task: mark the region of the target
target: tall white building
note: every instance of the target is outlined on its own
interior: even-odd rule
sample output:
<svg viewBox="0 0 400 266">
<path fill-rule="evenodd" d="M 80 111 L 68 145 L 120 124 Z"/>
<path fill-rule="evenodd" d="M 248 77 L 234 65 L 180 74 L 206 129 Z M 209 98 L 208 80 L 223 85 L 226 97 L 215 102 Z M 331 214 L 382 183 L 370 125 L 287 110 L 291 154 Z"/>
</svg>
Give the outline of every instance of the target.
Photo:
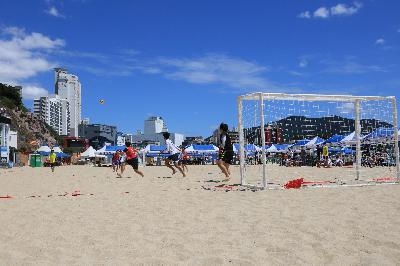
<svg viewBox="0 0 400 266">
<path fill-rule="evenodd" d="M 8 162 L 9 157 L 10 135 L 9 137 L 10 131 L 11 118 L 5 117 L 0 114 L 0 164 L 3 164 Z"/>
<path fill-rule="evenodd" d="M 71 118 L 70 113 L 70 106 L 69 102 L 65 99 L 63 99 L 57 95 L 52 96 L 47 96 L 34 99 L 34 113 L 36 114 L 51 127 L 60 135 L 69 135 L 71 126 L 70 121 Z"/>
<path fill-rule="evenodd" d="M 81 122 L 81 85 L 77 76 L 76 75 L 68 74 L 67 70 L 62 68 L 55 68 L 55 92 L 61 99 L 65 99 L 69 102 L 70 114 L 71 119 L 70 120 L 70 130 L 69 135 L 78 137 L 78 127 Z"/>
<path fill-rule="evenodd" d="M 144 134 L 146 135 L 151 134 L 155 134 L 163 132 L 167 132 L 168 130 L 164 121 L 161 117 L 151 116 L 153 117 L 150 117 L 144 121 Z"/>
<path fill-rule="evenodd" d="M 163 132 L 168 132 L 168 129 L 162 117 L 152 116 L 144 121 L 144 130 L 143 134 L 140 130 L 134 135 L 130 136 L 131 142 L 158 142 L 162 145 L 164 145 L 165 141 L 163 137 Z M 177 133 L 170 133 L 170 138 L 174 143 L 175 145 L 179 146 L 183 143 L 184 139 L 184 135 Z"/>
<path fill-rule="evenodd" d="M 124 146 L 126 141 L 126 139 L 125 135 L 121 132 L 117 132 L 117 138 L 116 145 L 119 146 Z"/>
</svg>

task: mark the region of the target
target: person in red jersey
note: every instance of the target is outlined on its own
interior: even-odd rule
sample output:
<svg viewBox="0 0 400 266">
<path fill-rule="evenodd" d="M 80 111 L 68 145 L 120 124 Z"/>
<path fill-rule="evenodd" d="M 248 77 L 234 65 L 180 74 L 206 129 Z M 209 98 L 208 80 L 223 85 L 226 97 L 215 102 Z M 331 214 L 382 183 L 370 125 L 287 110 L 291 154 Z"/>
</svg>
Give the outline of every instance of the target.
<svg viewBox="0 0 400 266">
<path fill-rule="evenodd" d="M 185 148 L 182 148 L 181 157 L 181 159 L 179 163 L 181 166 L 183 171 L 187 173 L 188 173 L 188 169 L 187 165 L 189 161 L 190 158 L 188 153 L 185 150 Z"/>
<path fill-rule="evenodd" d="M 126 155 L 126 164 L 131 165 L 135 172 L 141 176 L 144 177 L 144 174 L 138 169 L 139 164 L 138 157 L 138 152 L 132 147 L 130 142 L 126 142 L 125 144 L 126 148 L 125 147 L 124 152 Z M 121 173 L 117 175 L 121 178 L 125 168 L 124 166 L 121 166 Z"/>
<path fill-rule="evenodd" d="M 113 172 L 117 172 L 119 168 L 120 163 L 119 165 L 120 152 L 118 149 L 113 156 L 112 161 Z"/>
</svg>

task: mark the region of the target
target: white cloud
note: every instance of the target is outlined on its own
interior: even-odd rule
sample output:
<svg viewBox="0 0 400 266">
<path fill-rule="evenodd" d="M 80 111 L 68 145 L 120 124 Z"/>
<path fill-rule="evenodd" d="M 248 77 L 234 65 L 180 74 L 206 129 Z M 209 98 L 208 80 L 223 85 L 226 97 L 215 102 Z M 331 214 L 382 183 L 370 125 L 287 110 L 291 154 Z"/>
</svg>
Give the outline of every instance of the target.
<svg viewBox="0 0 400 266">
<path fill-rule="evenodd" d="M 330 9 L 331 11 L 332 16 L 338 15 L 336 16 L 348 15 L 352 15 L 358 12 L 362 5 L 361 3 L 355 2 L 353 6 L 348 6 L 345 4 L 338 4 Z"/>
<path fill-rule="evenodd" d="M 301 59 L 299 63 L 299 67 L 304 68 L 308 66 L 308 61 L 305 59 Z"/>
<path fill-rule="evenodd" d="M 52 16 L 61 18 L 65 18 L 65 16 L 60 13 L 56 7 L 53 6 L 48 9 L 44 11 L 46 12 L 46 13 Z"/>
<path fill-rule="evenodd" d="M 309 11 L 305 11 L 301 13 L 297 16 L 300 18 L 307 18 L 307 19 L 311 18 L 311 15 Z"/>
<path fill-rule="evenodd" d="M 288 73 L 294 76 L 303 77 L 305 76 L 305 74 L 297 71 L 291 71 L 293 70 L 289 71 L 288 72 Z"/>
<path fill-rule="evenodd" d="M 4 34 L 8 34 L 17 37 L 24 36 L 25 34 L 25 29 L 11 26 L 7 27 L 5 27 L 1 29 L 1 32 Z"/>
<path fill-rule="evenodd" d="M 317 18 L 328 18 L 330 15 L 329 10 L 325 7 L 321 7 L 314 11 L 314 12 L 313 16 Z"/>
<path fill-rule="evenodd" d="M 363 7 L 362 3 L 356 2 L 354 2 L 353 5 L 348 5 L 340 3 L 336 5 L 329 8 L 325 7 L 320 7 L 315 10 L 312 15 L 315 18 L 321 18 L 326 19 L 330 17 L 339 16 L 350 16 L 355 14 Z M 311 18 L 311 13 L 308 11 L 304 11 L 297 16 L 300 18 Z"/>
<path fill-rule="evenodd" d="M 147 67 L 141 66 L 139 67 L 140 66 L 136 67 L 138 69 L 147 74 L 156 74 L 161 73 L 161 70 L 159 68 L 153 67 Z"/>
<path fill-rule="evenodd" d="M 47 59 L 46 54 L 52 50 L 64 46 L 65 42 L 59 38 L 54 40 L 40 33 L 35 33 L 27 34 L 24 29 L 13 27 L 7 27 L 0 30 L 0 82 L 4 82 L 16 84 L 21 83 L 30 78 L 34 77 L 41 72 L 48 71 L 55 65 Z"/>
<path fill-rule="evenodd" d="M 357 62 L 352 59 L 348 59 L 343 62 L 335 61 L 326 61 L 322 63 L 327 66 L 322 72 L 328 73 L 339 74 L 362 74 L 373 73 L 386 72 L 388 71 L 384 68 L 380 66 L 376 65 L 370 65 Z"/>
<path fill-rule="evenodd" d="M 246 88 L 244 87 L 261 88 L 270 87 L 271 85 L 264 77 L 260 76 L 269 69 L 265 67 L 242 59 L 229 57 L 225 55 L 213 54 L 209 54 L 205 56 L 197 58 L 161 58 L 159 61 L 160 67 L 167 78 L 187 81 L 188 83 L 203 84 L 222 84 L 237 88 Z"/>
<path fill-rule="evenodd" d="M 23 86 L 22 92 L 23 98 L 28 100 L 32 100 L 39 97 L 48 95 L 50 93 L 45 89 L 37 86 L 27 85 L 28 86 Z"/>
<path fill-rule="evenodd" d="M 385 40 L 382 38 L 380 38 L 376 40 L 375 43 L 377 45 L 381 45 L 385 44 Z"/>
</svg>

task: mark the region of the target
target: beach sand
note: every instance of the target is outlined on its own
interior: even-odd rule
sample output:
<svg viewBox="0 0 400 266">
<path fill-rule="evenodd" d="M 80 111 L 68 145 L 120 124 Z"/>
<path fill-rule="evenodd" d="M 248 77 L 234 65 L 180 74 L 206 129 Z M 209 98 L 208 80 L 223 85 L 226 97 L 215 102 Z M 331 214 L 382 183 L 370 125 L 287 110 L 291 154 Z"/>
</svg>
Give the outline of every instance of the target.
<svg viewBox="0 0 400 266">
<path fill-rule="evenodd" d="M 214 188 L 218 183 L 205 181 L 223 179 L 216 166 L 189 166 L 189 176 L 183 179 L 178 173 L 172 177 L 169 169 L 165 167 L 144 167 L 145 178 L 141 178 L 128 168 L 124 178 L 117 178 L 110 168 L 82 166 L 57 167 L 53 175 L 49 168 L 32 168 L 26 167 L 0 171 L 0 196 L 11 195 L 12 199 L 0 199 L 0 265 L 196 265 L 400 265 L 400 186 L 396 185 L 257 191 L 227 191 Z M 303 177 L 312 180 L 323 176 L 330 177 L 343 175 L 345 169 L 337 168 L 327 169 L 301 168 Z M 274 169 L 289 177 L 297 178 L 298 169 L 282 167 Z M 239 183 L 239 167 L 233 166 L 231 184 Z M 75 190 L 84 195 L 71 196 Z"/>
</svg>

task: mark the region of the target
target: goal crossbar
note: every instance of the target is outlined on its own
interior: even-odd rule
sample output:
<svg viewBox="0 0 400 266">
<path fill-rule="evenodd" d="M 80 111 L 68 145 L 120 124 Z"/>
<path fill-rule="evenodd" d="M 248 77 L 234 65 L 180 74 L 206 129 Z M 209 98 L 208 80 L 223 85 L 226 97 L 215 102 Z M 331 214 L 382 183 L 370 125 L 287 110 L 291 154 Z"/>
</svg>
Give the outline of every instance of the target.
<svg viewBox="0 0 400 266">
<path fill-rule="evenodd" d="M 321 101 L 343 101 L 348 102 L 355 101 L 360 100 L 358 101 L 379 100 L 390 100 L 395 99 L 395 96 L 364 96 L 342 95 L 333 95 L 311 94 L 297 94 L 275 93 L 269 93 L 258 92 L 249 94 L 238 96 L 243 100 L 259 100 L 260 96 L 265 100 L 298 100 Z"/>
</svg>

